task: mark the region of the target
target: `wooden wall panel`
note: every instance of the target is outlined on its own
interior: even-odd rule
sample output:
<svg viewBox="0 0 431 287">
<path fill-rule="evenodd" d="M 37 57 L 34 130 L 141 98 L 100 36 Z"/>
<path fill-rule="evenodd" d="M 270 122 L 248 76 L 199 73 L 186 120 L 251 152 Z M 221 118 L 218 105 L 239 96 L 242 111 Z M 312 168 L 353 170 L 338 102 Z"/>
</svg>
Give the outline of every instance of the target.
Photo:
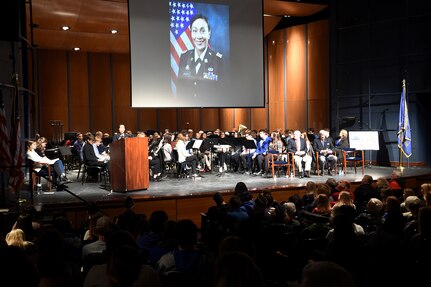
<svg viewBox="0 0 431 287">
<path fill-rule="evenodd" d="M 236 108 L 238 109 L 234 109 L 234 127 L 238 128 L 239 124 L 242 124 L 248 127 L 250 126 L 250 109 L 248 108 Z"/>
<path fill-rule="evenodd" d="M 113 120 L 113 129 L 116 130 L 119 123 L 124 123 L 127 129 L 129 129 L 133 132 L 136 132 L 138 128 L 138 108 L 131 108 L 130 93 L 130 62 L 128 54 L 111 54 L 112 72 L 113 76 L 114 96 L 113 100 L 114 104 L 115 117 Z"/>
<path fill-rule="evenodd" d="M 232 131 L 235 125 L 234 118 L 234 109 L 232 108 L 221 108 L 220 111 L 220 126 L 219 128 L 223 131 Z"/>
<path fill-rule="evenodd" d="M 300 25 L 292 27 L 286 30 L 287 42 L 286 62 L 287 70 L 286 76 L 287 86 L 287 128 L 294 129 L 306 130 L 306 65 L 305 34 L 306 32 L 305 25 Z"/>
<path fill-rule="evenodd" d="M 257 130 L 268 127 L 268 123 L 267 118 L 268 109 L 266 108 L 254 108 L 252 109 L 251 110 L 251 122 L 250 126 L 247 127 L 251 129 Z"/>
<path fill-rule="evenodd" d="M 116 130 L 112 131 L 112 81 L 110 71 L 110 58 L 108 54 L 102 54 L 93 53 L 89 54 L 90 68 L 91 103 L 92 102 L 90 109 L 92 118 L 92 126 L 90 127 L 93 132 L 100 130 L 104 132 L 106 131 L 115 132 Z"/>
<path fill-rule="evenodd" d="M 68 126 L 68 109 L 67 86 L 67 55 L 65 51 L 42 50 L 39 54 L 39 64 L 42 68 L 39 72 L 40 95 L 41 130 L 37 132 L 51 140 L 53 135 L 53 130 L 50 124 L 49 120 L 60 120 L 64 124 L 64 128 Z"/>
<path fill-rule="evenodd" d="M 323 20 L 308 24 L 308 126 L 313 127 L 318 130 L 329 126 L 329 58 L 329 43 L 328 34 L 329 24 L 328 20 Z"/>
<path fill-rule="evenodd" d="M 268 111 L 270 115 L 269 120 L 269 129 L 272 130 L 279 128 L 284 129 L 285 115 L 285 39 L 285 30 L 281 30 L 273 33 L 269 36 L 268 41 L 268 92 L 269 100 Z"/>
<path fill-rule="evenodd" d="M 203 109 L 201 114 L 202 120 L 202 130 L 207 131 L 211 130 L 211 131 L 215 130 L 219 128 L 220 122 L 219 108 L 210 108 L 208 109 Z"/>
<path fill-rule="evenodd" d="M 146 109 L 139 109 L 140 117 L 140 121 L 138 125 L 139 126 L 138 130 L 142 131 L 149 130 L 156 130 L 158 129 L 157 120 L 157 115 L 158 109 L 150 108 Z"/>
<path fill-rule="evenodd" d="M 173 108 L 169 108 L 171 109 L 160 109 L 158 110 L 159 116 L 159 129 L 162 131 L 166 128 L 170 129 L 170 131 L 176 131 L 177 129 L 177 109 Z"/>
<path fill-rule="evenodd" d="M 85 53 L 77 52 L 69 53 L 70 69 L 70 73 L 69 77 L 70 81 L 70 117 L 71 119 L 69 131 L 79 131 L 84 133 L 89 131 L 90 122 L 88 88 L 88 69 L 87 54 Z"/>
<path fill-rule="evenodd" d="M 200 113 L 201 109 L 199 108 L 187 108 L 185 109 L 178 109 L 178 128 L 179 130 L 188 129 L 193 129 L 194 131 L 198 131 L 201 129 L 200 120 Z"/>
</svg>

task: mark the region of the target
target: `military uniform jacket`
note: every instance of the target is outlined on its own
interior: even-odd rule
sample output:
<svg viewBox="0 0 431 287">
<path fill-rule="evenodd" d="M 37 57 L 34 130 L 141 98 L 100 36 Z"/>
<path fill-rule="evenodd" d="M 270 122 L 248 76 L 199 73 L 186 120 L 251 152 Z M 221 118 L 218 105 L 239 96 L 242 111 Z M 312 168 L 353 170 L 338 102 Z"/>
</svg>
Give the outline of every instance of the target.
<svg viewBox="0 0 431 287">
<path fill-rule="evenodd" d="M 195 51 L 194 49 L 187 51 L 181 55 L 178 76 L 178 95 L 189 96 L 197 96 L 215 92 L 216 87 L 217 87 L 222 79 L 222 55 L 208 48 L 204 57 L 203 60 L 195 61 Z M 201 65 L 197 73 L 196 72 L 196 67 L 200 61 Z"/>
</svg>

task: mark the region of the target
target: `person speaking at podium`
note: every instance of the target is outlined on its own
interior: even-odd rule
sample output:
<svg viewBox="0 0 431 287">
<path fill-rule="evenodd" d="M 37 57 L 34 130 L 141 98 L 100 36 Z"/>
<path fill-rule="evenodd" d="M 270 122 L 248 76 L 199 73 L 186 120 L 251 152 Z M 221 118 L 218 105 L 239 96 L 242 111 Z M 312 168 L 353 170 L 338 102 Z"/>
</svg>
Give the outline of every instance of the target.
<svg viewBox="0 0 431 287">
<path fill-rule="evenodd" d="M 126 129 L 124 124 L 119 124 L 118 129 L 119 132 L 114 134 L 113 139 L 113 141 L 116 141 L 120 139 L 129 137 L 129 136 L 126 132 L 125 134 Z"/>
</svg>

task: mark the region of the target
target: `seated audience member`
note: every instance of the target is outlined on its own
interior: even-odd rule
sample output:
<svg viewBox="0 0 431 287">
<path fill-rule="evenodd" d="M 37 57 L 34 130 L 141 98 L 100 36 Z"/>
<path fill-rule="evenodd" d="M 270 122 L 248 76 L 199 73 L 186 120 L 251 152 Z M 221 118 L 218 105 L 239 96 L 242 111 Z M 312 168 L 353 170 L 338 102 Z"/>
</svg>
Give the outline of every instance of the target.
<svg viewBox="0 0 431 287">
<path fill-rule="evenodd" d="M 389 182 L 389 187 L 394 193 L 394 195 L 401 199 L 402 194 L 401 193 L 404 188 L 405 184 L 405 180 L 402 178 L 401 173 L 400 171 L 396 170 L 394 170 L 391 175 L 391 179 Z"/>
<path fill-rule="evenodd" d="M 335 167 L 337 160 L 337 158 L 334 153 L 334 147 L 332 141 L 328 140 L 326 132 L 322 129 L 319 133 L 319 138 L 315 139 L 313 143 L 314 152 L 318 152 L 319 156 L 318 157 L 321 170 L 321 175 L 323 175 L 323 171 L 326 165 L 327 166 L 329 175 L 334 176 L 335 174 Z"/>
<path fill-rule="evenodd" d="M 402 211 L 403 212 L 407 212 L 407 210 L 405 204 L 405 200 L 410 196 L 416 196 L 416 192 L 413 189 L 409 188 L 404 188 L 403 193 L 403 201 L 400 206 Z"/>
<path fill-rule="evenodd" d="M 152 267 L 146 264 L 142 264 L 134 238 L 129 232 L 123 230 L 119 230 L 114 232 L 107 238 L 106 245 L 106 255 L 108 259 L 108 263 L 94 266 L 91 268 L 86 277 L 83 285 L 84 287 L 101 286 L 137 286 L 162 287 L 159 277 Z"/>
<path fill-rule="evenodd" d="M 137 231 L 139 222 L 146 217 L 144 214 L 137 214 L 135 211 L 135 201 L 129 196 L 128 196 L 124 199 L 123 206 L 125 210 L 114 219 L 115 226 L 119 229 L 129 231 L 133 236 L 137 236 Z"/>
<path fill-rule="evenodd" d="M 239 196 L 237 195 L 232 195 L 229 201 L 229 207 L 227 210 L 224 220 L 225 229 L 227 233 L 232 235 L 236 235 L 242 221 L 247 220 L 249 217 L 248 213 L 243 209 L 241 209 L 241 200 Z"/>
<path fill-rule="evenodd" d="M 89 255 L 94 254 L 101 254 L 105 251 L 106 247 L 106 239 L 111 228 L 113 224 L 112 220 L 107 216 L 102 216 L 97 220 L 95 228 L 95 232 L 98 237 L 98 240 L 94 242 L 84 245 L 82 249 L 82 259 L 84 263 L 86 259 Z"/>
<path fill-rule="evenodd" d="M 304 195 L 302 200 L 303 200 L 304 209 L 308 211 L 312 211 L 312 206 L 316 196 L 316 192 L 317 186 L 315 182 L 313 181 L 308 181 L 306 184 L 306 194 Z"/>
<path fill-rule="evenodd" d="M 235 251 L 222 254 L 216 262 L 215 277 L 216 286 L 240 286 L 257 287 L 261 287 L 265 286 L 263 278 L 262 273 L 251 257 L 244 253 Z"/>
<path fill-rule="evenodd" d="M 20 229 L 14 229 L 7 233 L 5 239 L 8 246 L 14 246 L 19 248 L 27 252 L 28 253 L 33 251 L 35 247 L 34 243 L 30 241 L 26 241 L 24 231 Z"/>
<path fill-rule="evenodd" d="M 310 177 L 310 173 L 312 160 L 311 156 L 307 155 L 307 145 L 305 139 L 301 137 L 301 133 L 298 129 L 294 133 L 294 138 L 288 141 L 287 151 L 294 154 L 294 158 L 295 164 L 298 169 L 300 178 L 306 177 Z M 305 173 L 304 173 L 302 164 L 305 163 Z"/>
<path fill-rule="evenodd" d="M 176 225 L 176 236 L 178 247 L 179 248 L 162 256 L 157 264 L 156 269 L 162 278 L 162 282 L 169 281 L 171 275 L 175 275 L 178 286 L 208 286 L 210 283 L 213 263 L 211 256 L 201 249 L 196 248 L 197 238 L 198 233 L 197 226 L 190 220 L 179 220 Z"/>
<path fill-rule="evenodd" d="M 420 186 L 420 195 L 421 195 L 424 202 L 425 206 L 431 206 L 431 183 L 425 183 Z"/>
<path fill-rule="evenodd" d="M 325 194 L 319 194 L 316 198 L 315 202 L 316 206 L 314 208 L 312 212 L 320 215 L 329 217 L 331 213 L 330 201 L 329 200 L 327 195 Z"/>
<path fill-rule="evenodd" d="M 311 262 L 306 265 L 303 270 L 302 274 L 302 278 L 301 282 L 300 287 L 313 287 L 317 286 L 322 287 L 354 287 L 356 286 L 352 276 L 346 269 L 335 263 L 328 261 L 321 261 L 319 262 Z"/>
<path fill-rule="evenodd" d="M 365 232 L 368 234 L 372 232 L 380 231 L 383 223 L 383 218 L 382 214 L 383 204 L 379 199 L 375 198 L 371 198 L 368 202 L 366 206 L 366 210 L 358 215 L 356 222 L 363 227 Z"/>
<path fill-rule="evenodd" d="M 333 209 L 340 206 L 345 205 L 352 206 L 355 210 L 356 212 L 356 207 L 353 202 L 353 199 L 351 195 L 352 194 L 347 191 L 343 191 L 339 193 L 338 197 L 338 201 L 334 204 Z"/>
<path fill-rule="evenodd" d="M 62 184 L 71 182 L 66 176 L 63 162 L 58 158 L 51 160 L 45 156 L 41 156 L 35 151 L 37 143 L 33 141 L 28 141 L 27 146 L 27 158 L 33 162 L 35 171 L 38 172 L 46 165 L 50 165 L 54 170 L 56 177 L 57 183 Z"/>
<path fill-rule="evenodd" d="M 355 204 L 359 212 L 363 211 L 364 210 L 367 203 L 371 198 L 374 198 L 381 199 L 381 194 L 372 186 L 373 180 L 372 176 L 368 175 L 364 175 L 364 176 L 361 181 L 361 184 L 354 190 L 354 194 Z"/>
</svg>

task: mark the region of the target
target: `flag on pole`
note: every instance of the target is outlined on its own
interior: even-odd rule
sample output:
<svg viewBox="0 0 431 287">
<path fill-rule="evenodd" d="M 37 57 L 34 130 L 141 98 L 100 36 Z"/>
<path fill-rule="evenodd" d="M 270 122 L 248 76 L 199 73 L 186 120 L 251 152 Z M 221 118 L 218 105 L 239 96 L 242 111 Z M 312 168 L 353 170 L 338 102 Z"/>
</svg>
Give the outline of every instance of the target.
<svg viewBox="0 0 431 287">
<path fill-rule="evenodd" d="M 12 122 L 13 126 L 12 133 L 10 139 L 10 143 L 11 165 L 14 167 L 10 169 L 9 175 L 9 185 L 13 187 L 14 191 L 17 193 L 22 185 L 24 180 L 24 175 L 22 170 L 23 160 L 22 155 L 21 132 L 20 128 L 19 105 L 19 94 L 18 89 L 19 87 L 18 74 L 15 74 L 14 80 L 15 82 L 15 96 L 13 101 L 13 105 Z"/>
<path fill-rule="evenodd" d="M 404 155 L 408 158 L 412 155 L 411 136 L 411 132 L 409 120 L 407 103 L 406 94 L 406 89 L 405 80 L 403 80 L 403 84 L 402 88 L 400 104 L 399 117 L 398 134 L 397 132 L 398 140 L 398 146 Z"/>
<path fill-rule="evenodd" d="M 9 166 L 11 163 L 10 149 L 9 140 L 9 135 L 8 131 L 6 114 L 3 99 L 2 91 L 0 89 L 0 166 Z"/>
</svg>

